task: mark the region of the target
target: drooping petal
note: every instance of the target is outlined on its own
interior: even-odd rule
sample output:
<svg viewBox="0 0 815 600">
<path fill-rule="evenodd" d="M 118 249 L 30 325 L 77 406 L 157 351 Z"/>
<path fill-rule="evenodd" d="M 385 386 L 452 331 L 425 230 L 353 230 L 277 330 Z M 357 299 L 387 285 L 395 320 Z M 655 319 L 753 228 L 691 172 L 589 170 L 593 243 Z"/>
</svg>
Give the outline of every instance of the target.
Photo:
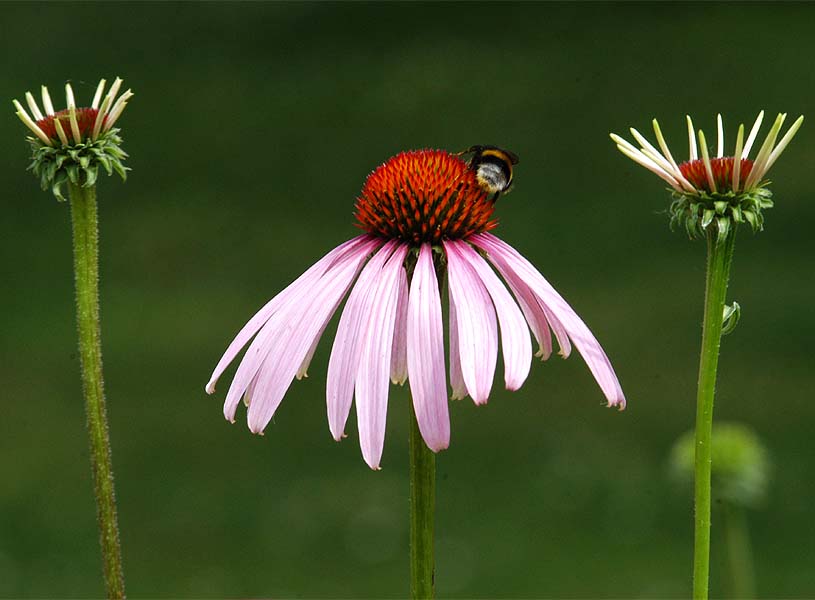
<svg viewBox="0 0 815 600">
<path fill-rule="evenodd" d="M 449 323 L 449 368 L 450 384 L 452 392 L 451 399 L 456 400 L 464 399 L 468 395 L 466 386 L 462 375 L 461 366 L 461 362 L 459 353 L 458 322 L 455 305 L 455 301 L 448 287 Z"/>
<path fill-rule="evenodd" d="M 234 421 L 234 415 L 241 396 L 251 381 L 267 362 L 270 351 L 280 337 L 290 335 L 289 329 L 294 325 L 297 309 L 312 298 L 314 289 L 325 289 L 332 280 L 327 278 L 323 280 L 323 276 L 350 263 L 358 269 L 378 242 L 373 238 L 350 247 L 335 257 L 331 264 L 323 264 L 319 269 L 324 271 L 319 277 L 307 271 L 308 277 L 302 276 L 283 291 L 261 311 L 271 308 L 260 320 L 256 314 L 256 323 L 246 324 L 244 331 L 253 326 L 253 332 L 265 321 L 257 336 L 253 339 L 238 367 L 228 390 L 224 405 L 224 416 L 230 421 Z M 226 353 L 239 351 L 241 341 L 236 338 Z M 224 368 L 232 357 L 225 355 L 221 362 Z M 219 374 L 216 368 L 210 388 L 214 391 L 214 382 Z M 308 344 L 313 343 L 313 335 Z M 276 368 L 272 363 L 271 368 Z"/>
<path fill-rule="evenodd" d="M 350 294 L 342 313 L 333 345 L 329 361 L 326 384 L 327 411 L 330 431 L 335 440 L 339 441 L 344 435 L 344 430 L 353 397 L 354 387 L 362 349 L 361 341 L 367 325 L 365 318 L 370 313 L 372 285 L 387 260 L 396 246 L 396 242 L 390 241 L 385 244 L 371 259 L 362 271 Z"/>
<path fill-rule="evenodd" d="M 433 263 L 431 245 L 425 242 L 421 248 L 410 286 L 407 328 L 407 350 L 409 381 L 418 425 L 423 438 L 430 449 L 436 452 L 448 447 L 450 438 L 450 428 L 445 379 L 442 312 L 437 279 Z"/>
<path fill-rule="evenodd" d="M 366 463 L 376 471 L 379 467 L 384 445 L 394 328 L 397 308 L 400 272 L 404 272 L 403 263 L 409 247 L 403 244 L 396 249 L 382 269 L 374 274 L 363 320 L 365 327 L 360 352 L 361 358 L 358 369 L 355 386 L 356 407 L 361 450 Z"/>
<path fill-rule="evenodd" d="M 532 348 L 528 326 L 517 304 L 495 273 L 478 253 L 469 244 L 462 242 L 453 243 L 462 257 L 470 264 L 488 292 L 494 305 L 500 327 L 504 365 L 504 375 L 506 390 L 518 390 L 527 378 L 531 366 Z"/>
<path fill-rule="evenodd" d="M 298 289 L 311 289 L 325 272 L 335 261 L 348 253 L 364 247 L 372 250 L 375 246 L 375 239 L 367 235 L 361 235 L 340 245 L 327 254 L 265 305 L 246 323 L 233 340 L 216 366 L 205 389 L 208 394 L 214 393 L 217 380 L 239 352 L 281 306 L 285 305 L 287 299 L 296 293 Z"/>
<path fill-rule="evenodd" d="M 267 327 L 275 332 L 260 371 L 248 413 L 248 426 L 253 433 L 261 433 L 271 419 L 319 333 L 323 331 L 327 322 L 334 313 L 353 282 L 362 265 L 368 259 L 368 253 L 366 249 L 341 259 L 330 268 L 312 290 L 305 290 L 303 295 L 291 301 L 287 307 L 272 317 Z"/>
<path fill-rule="evenodd" d="M 407 361 L 407 322 L 408 300 L 408 284 L 406 270 L 402 268 L 398 276 L 397 307 L 395 319 L 391 360 L 391 380 L 394 384 L 403 385 L 408 378 Z"/>
<path fill-rule="evenodd" d="M 317 335 L 302 362 L 295 376 L 299 381 L 305 377 L 308 377 L 308 369 L 312 359 L 326 326 L 329 324 L 327 320 L 323 328 Z"/>
<path fill-rule="evenodd" d="M 547 360 L 551 356 L 552 346 L 551 331 L 544 312 L 535 296 L 523 282 L 512 276 L 508 277 L 502 272 L 505 281 L 514 295 L 533 334 L 539 346 L 536 356 L 538 356 L 543 360 Z"/>
<path fill-rule="evenodd" d="M 254 390 L 257 383 L 258 375 L 256 374 L 254 378 L 249 383 L 244 394 L 243 401 L 244 405 L 248 408 L 250 406 L 252 398 L 254 394 Z"/>
<path fill-rule="evenodd" d="M 497 359 L 497 329 L 495 311 L 488 293 L 480 279 L 469 264 L 461 255 L 454 242 L 445 241 L 444 246 L 448 263 L 448 283 L 451 297 L 456 307 L 457 328 L 462 375 L 469 394 L 477 405 L 487 402 L 491 388 Z"/>
<path fill-rule="evenodd" d="M 528 260 L 519 254 L 516 250 L 493 235 L 486 233 L 471 236 L 470 241 L 488 253 L 488 258 L 503 275 L 511 272 L 518 276 L 538 298 L 562 323 L 607 398 L 609 406 L 617 406 L 621 409 L 625 408 L 625 398 L 611 363 L 594 336 L 580 318 Z"/>
</svg>

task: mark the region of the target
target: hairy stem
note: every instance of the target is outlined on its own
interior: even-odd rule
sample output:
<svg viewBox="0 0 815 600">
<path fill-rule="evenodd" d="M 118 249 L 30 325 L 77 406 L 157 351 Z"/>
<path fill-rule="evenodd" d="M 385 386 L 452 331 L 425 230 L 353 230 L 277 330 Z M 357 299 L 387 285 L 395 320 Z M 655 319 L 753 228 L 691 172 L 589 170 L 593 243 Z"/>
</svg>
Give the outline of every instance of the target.
<svg viewBox="0 0 815 600">
<path fill-rule="evenodd" d="M 707 265 L 704 320 L 698 384 L 695 438 L 695 529 L 693 595 L 694 600 L 707 600 L 709 589 L 710 536 L 711 516 L 711 443 L 714 397 L 723 320 L 723 313 L 735 240 L 735 228 L 731 229 L 723 239 L 719 238 L 714 227 L 707 230 Z"/>
<path fill-rule="evenodd" d="M 85 187 L 69 184 L 73 234 L 74 265 L 77 308 L 77 320 L 82 381 L 85 400 L 91 464 L 93 474 L 106 594 L 108 598 L 124 598 L 125 594 L 109 438 L 103 387 L 100 322 L 98 294 L 98 224 L 96 194 L 95 187 Z"/>
</svg>

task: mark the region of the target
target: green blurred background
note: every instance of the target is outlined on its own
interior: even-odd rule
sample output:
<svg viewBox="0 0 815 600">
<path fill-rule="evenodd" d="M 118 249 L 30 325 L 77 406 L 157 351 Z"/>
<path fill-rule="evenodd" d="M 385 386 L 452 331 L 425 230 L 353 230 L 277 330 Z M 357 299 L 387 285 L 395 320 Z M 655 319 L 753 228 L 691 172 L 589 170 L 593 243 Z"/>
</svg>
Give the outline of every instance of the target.
<svg viewBox="0 0 815 600">
<path fill-rule="evenodd" d="M 334 326 L 321 344 L 307 380 L 294 384 L 263 438 L 249 434 L 242 411 L 235 426 L 224 421 L 220 410 L 231 369 L 214 398 L 202 389 L 225 346 L 253 311 L 335 245 L 355 234 L 352 205 L 368 171 L 403 149 L 497 143 L 520 154 L 515 191 L 499 202 L 500 235 L 532 260 L 591 326 L 613 361 L 630 403 L 625 413 L 604 409 L 602 395 L 579 356 L 535 365 L 522 390 L 508 394 L 498 382 L 488 405 L 452 404 L 452 447 L 438 456 L 437 591 L 443 597 L 680 597 L 690 594 L 692 511 L 690 491 L 672 484 L 665 469 L 671 444 L 693 424 L 705 246 L 667 228 L 664 184 L 617 152 L 607 132 L 645 131 L 657 116 L 676 154 L 686 155 L 685 113 L 713 132 L 717 110 L 724 114 L 728 146 L 740 121 L 751 123 L 760 108 L 813 118 L 815 4 L 182 4 L 4 4 L 2 20 L 2 186 L 0 374 L 0 596 L 89 596 L 102 594 L 75 338 L 68 207 L 40 190 L 27 167 L 26 130 L 14 115 L 11 100 L 46 83 L 63 107 L 62 84 L 70 79 L 81 103 L 89 101 L 99 78 L 120 75 L 136 94 L 120 122 L 133 171 L 127 183 L 105 178 L 101 183 L 101 289 L 107 393 L 128 593 L 139 596 L 398 597 L 407 595 L 407 390 L 392 389 L 383 471 L 371 472 L 360 457 L 353 413 L 346 442 L 335 444 L 327 430 L 323 385 Z M 750 514 L 759 594 L 776 597 L 815 597 L 813 338 L 813 123 L 807 122 L 772 172 L 776 201 L 763 234 L 740 233 L 730 295 L 744 307 L 740 325 L 724 342 L 716 417 L 750 424 L 767 444 L 776 467 L 766 507 Z M 726 592 L 721 534 L 714 513 L 712 591 Z"/>
</svg>

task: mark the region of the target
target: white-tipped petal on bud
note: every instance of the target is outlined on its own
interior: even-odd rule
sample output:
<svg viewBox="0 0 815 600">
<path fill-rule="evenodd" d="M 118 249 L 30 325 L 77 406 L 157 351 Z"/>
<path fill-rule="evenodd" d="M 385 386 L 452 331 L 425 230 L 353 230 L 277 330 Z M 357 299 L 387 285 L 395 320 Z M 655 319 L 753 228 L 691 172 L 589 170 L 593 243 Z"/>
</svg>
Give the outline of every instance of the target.
<svg viewBox="0 0 815 600">
<path fill-rule="evenodd" d="M 78 144 L 82 141 L 77 119 L 76 116 L 76 104 L 72 88 L 70 83 L 66 83 L 65 90 L 67 103 L 69 114 L 69 119 L 71 130 L 75 143 Z"/>
<path fill-rule="evenodd" d="M 724 140 L 723 123 L 721 114 L 717 114 L 717 152 L 716 157 L 719 158 L 723 157 L 724 149 Z"/>
<path fill-rule="evenodd" d="M 70 83 L 66 83 L 65 87 L 67 106 L 69 109 L 76 106 L 75 100 L 73 92 L 72 87 Z"/>
<path fill-rule="evenodd" d="M 757 117 L 745 143 L 742 151 L 741 158 L 743 159 L 747 158 L 751 149 L 758 132 L 760 128 L 764 115 L 764 110 L 761 110 Z"/>
<path fill-rule="evenodd" d="M 786 113 L 779 113 L 758 153 L 756 157 L 750 175 L 746 178 L 744 189 L 747 190 L 751 189 L 761 181 L 766 171 L 766 164 L 781 128 L 786 117 Z"/>
<path fill-rule="evenodd" d="M 33 118 L 37 121 L 44 119 L 44 116 L 41 112 L 33 96 L 30 92 L 26 92 L 26 101 L 32 114 Z"/>
<path fill-rule="evenodd" d="M 116 96 L 123 82 L 121 78 L 117 77 L 111 87 L 105 98 L 109 100 L 108 107 L 112 107 Z"/>
<path fill-rule="evenodd" d="M 687 180 L 681 172 L 678 165 L 671 154 L 666 141 L 662 133 L 657 120 L 653 119 L 652 123 L 657 140 L 663 154 L 670 162 L 673 168 L 672 173 L 674 173 L 677 179 L 684 189 L 690 192 L 695 192 L 696 190 L 694 186 Z"/>
<path fill-rule="evenodd" d="M 652 120 L 653 129 L 658 143 L 663 154 L 678 172 L 678 166 L 671 153 L 662 133 L 656 118 Z"/>
<path fill-rule="evenodd" d="M 57 134 L 62 144 L 65 146 L 69 145 L 69 141 L 60 121 L 60 119 L 54 119 L 54 123 Z"/>
<path fill-rule="evenodd" d="M 17 110 L 16 114 L 27 127 L 45 144 L 49 146 L 53 145 L 51 141 L 36 123 L 28 114 L 18 100 L 13 100 L 13 104 Z"/>
<path fill-rule="evenodd" d="M 699 130 L 698 134 L 699 138 L 699 144 L 703 162 L 705 167 L 707 179 L 711 191 L 715 193 L 717 190 L 713 175 L 705 138 L 703 131 Z"/>
<path fill-rule="evenodd" d="M 740 176 L 741 160 L 740 156 L 742 151 L 744 134 L 744 126 L 743 123 L 739 126 L 734 154 L 732 184 L 732 188 L 734 192 L 738 192 L 738 189 L 740 181 Z"/>
<path fill-rule="evenodd" d="M 110 98 L 106 96 L 102 102 L 102 104 L 97 113 L 94 125 L 91 136 L 91 141 L 96 141 L 101 130 L 105 115 L 109 106 L 110 102 Z"/>
<path fill-rule="evenodd" d="M 69 117 L 70 125 L 73 137 L 76 144 L 80 144 L 82 140 L 80 132 L 76 115 L 76 107 L 72 105 L 69 109 Z"/>
<path fill-rule="evenodd" d="M 764 172 L 765 175 L 792 139 L 804 121 L 804 117 L 802 114 L 788 130 L 782 139 L 771 153 L 767 161 Z"/>
<path fill-rule="evenodd" d="M 94 110 L 99 108 L 99 103 L 101 99 L 103 91 L 106 83 L 106 79 L 101 79 L 97 87 L 91 106 Z"/>
<path fill-rule="evenodd" d="M 662 168 L 666 171 L 673 174 L 673 168 L 669 161 L 641 134 L 634 128 L 630 128 L 630 132 L 637 142 L 642 146 L 641 151 L 648 156 Z"/>
<path fill-rule="evenodd" d="M 696 143 L 695 134 L 692 121 L 689 115 L 686 115 L 688 129 L 689 145 L 689 160 L 697 160 L 698 156 Z"/>
<path fill-rule="evenodd" d="M 639 164 L 652 172 L 661 178 L 678 191 L 682 191 L 681 187 L 675 178 L 661 168 L 652 160 L 621 138 L 611 133 L 612 138 L 617 144 L 617 148 L 624 154 Z"/>
<path fill-rule="evenodd" d="M 134 95 L 129 88 L 116 102 L 111 109 L 105 122 L 103 128 L 104 131 L 108 131 L 118 119 L 126 106 L 129 99 L 134 96 Z"/>
<path fill-rule="evenodd" d="M 47 116 L 53 116 L 55 113 L 51 99 L 48 90 L 46 86 L 41 86 L 41 93 L 44 109 Z"/>
</svg>

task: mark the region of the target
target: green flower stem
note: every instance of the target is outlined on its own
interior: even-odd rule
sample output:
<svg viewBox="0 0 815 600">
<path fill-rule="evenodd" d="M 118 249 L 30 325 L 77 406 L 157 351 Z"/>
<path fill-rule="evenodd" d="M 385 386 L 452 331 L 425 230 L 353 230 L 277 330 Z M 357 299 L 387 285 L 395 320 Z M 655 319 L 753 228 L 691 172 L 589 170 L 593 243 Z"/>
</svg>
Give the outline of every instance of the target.
<svg viewBox="0 0 815 600">
<path fill-rule="evenodd" d="M 89 437 L 91 464 L 93 475 L 107 598 L 116 599 L 125 597 L 111 455 L 103 387 L 98 289 L 98 226 L 96 192 L 95 187 L 83 187 L 69 183 L 73 236 L 74 264 L 77 307 L 77 317 L 83 388 L 85 398 L 87 425 Z"/>
<path fill-rule="evenodd" d="M 711 443 L 714 397 L 722 327 L 724 305 L 735 241 L 735 228 L 730 228 L 722 238 L 714 227 L 707 228 L 707 265 L 705 303 L 697 398 L 697 409 L 695 435 L 695 529 L 693 595 L 694 600 L 704 600 L 708 599 L 711 513 Z"/>
<path fill-rule="evenodd" d="M 744 509 L 729 502 L 724 508 L 724 524 L 728 561 L 731 577 L 731 597 L 741 599 L 755 598 L 755 588 L 752 555 L 746 517 Z"/>
<path fill-rule="evenodd" d="M 409 449 L 410 459 L 410 594 L 412 599 L 431 599 L 435 597 L 434 580 L 434 519 L 435 497 L 435 454 L 426 446 L 420 432 L 414 410 L 412 401 L 409 401 L 410 419 Z"/>
</svg>

